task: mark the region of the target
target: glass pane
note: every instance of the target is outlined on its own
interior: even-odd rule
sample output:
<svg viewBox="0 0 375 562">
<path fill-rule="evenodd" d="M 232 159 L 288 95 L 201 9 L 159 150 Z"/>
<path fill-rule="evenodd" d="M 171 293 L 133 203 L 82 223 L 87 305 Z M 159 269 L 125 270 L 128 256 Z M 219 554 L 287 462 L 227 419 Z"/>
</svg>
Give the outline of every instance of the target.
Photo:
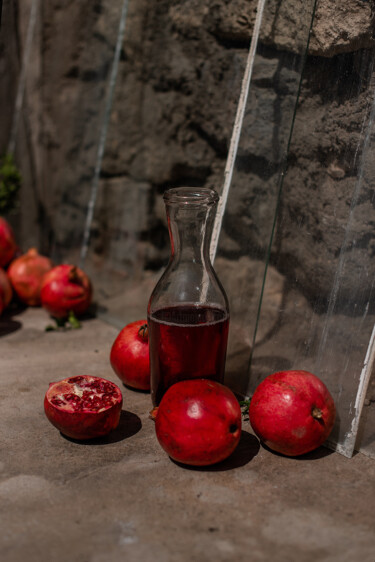
<svg viewBox="0 0 375 562">
<path fill-rule="evenodd" d="M 369 456 L 375 459 L 375 372 L 374 365 L 372 365 L 372 373 L 366 396 L 362 413 L 360 423 L 356 445 L 356 449 Z"/>
<path fill-rule="evenodd" d="M 249 244 L 249 256 L 266 259 L 264 240 L 268 239 L 264 229 L 270 224 L 269 209 L 276 210 L 276 226 L 271 248 L 250 368 L 249 394 L 268 373 L 287 368 L 306 369 L 318 375 L 328 386 L 336 402 L 338 417 L 330 442 L 342 452 L 350 456 L 355 445 L 357 423 L 361 409 L 360 388 L 364 391 L 370 374 L 364 367 L 375 319 L 373 310 L 375 272 L 373 263 L 374 189 L 374 92 L 370 85 L 373 61 L 368 52 L 360 51 L 327 59 L 310 58 L 306 67 L 288 158 L 288 168 L 284 179 L 277 209 L 274 194 L 259 181 L 247 192 L 247 199 L 234 196 L 235 214 L 250 218 L 247 239 L 244 225 L 236 223 L 238 238 Z"/>
<path fill-rule="evenodd" d="M 56 142 L 46 146 L 45 157 L 49 163 L 48 170 L 51 177 L 51 187 L 57 207 L 54 219 L 53 256 L 56 261 L 69 261 L 79 264 L 89 204 L 95 204 L 95 183 L 100 172 L 100 150 L 105 141 L 107 121 L 106 109 L 112 86 L 111 82 L 123 2 L 118 1 L 111 3 L 76 3 L 63 13 L 54 6 L 50 6 L 51 14 L 45 14 L 53 40 L 44 51 L 44 65 L 46 70 L 44 96 L 48 101 L 45 118 L 53 121 L 53 136 Z M 54 63 L 58 58 L 59 64 Z"/>
<path fill-rule="evenodd" d="M 95 279 L 101 316 L 120 326 L 131 320 L 145 317 L 148 298 L 169 258 L 169 240 L 162 196 L 166 189 L 173 186 L 215 186 L 220 192 L 227 150 L 249 44 L 250 22 L 228 35 L 223 31 L 224 14 L 215 10 L 211 13 L 206 4 L 177 1 L 168 3 L 151 3 L 147 6 L 131 3 L 122 59 L 118 78 L 91 237 L 91 243 L 85 266 Z"/>
<path fill-rule="evenodd" d="M 285 26 L 291 11 L 289 4 L 269 2 L 266 6 L 260 34 L 261 39 L 257 49 L 242 131 L 224 218 L 215 267 L 229 295 L 231 308 L 231 325 L 227 366 L 227 381 L 239 394 L 246 395 L 248 388 L 250 359 L 257 327 L 259 339 L 265 338 L 277 321 L 282 296 L 280 290 L 283 278 L 282 272 L 269 269 L 267 278 L 273 280 L 273 286 L 263 284 L 278 203 L 280 185 L 283 179 L 289 140 L 291 134 L 314 8 L 314 2 L 302 3 L 298 17 L 298 34 L 285 35 Z M 269 358 L 261 357 L 259 365 L 259 377 L 270 373 Z M 258 325 L 258 314 L 260 305 L 268 320 Z M 253 357 L 253 364 L 258 363 L 258 357 Z M 278 369 L 286 365 L 280 361 Z"/>
<path fill-rule="evenodd" d="M 40 120 L 40 70 L 41 66 L 40 47 L 41 32 L 39 4 L 38 0 L 26 0 L 18 5 L 8 0 L 3 2 L 0 41 L 0 74 L 1 78 L 0 97 L 0 149 L 1 155 L 8 153 L 13 156 L 24 181 L 24 188 L 19 191 L 15 210 L 7 217 L 17 234 L 17 241 L 21 247 L 40 246 L 41 242 L 39 227 L 36 223 L 39 212 L 38 203 L 43 191 L 39 154 L 36 156 L 35 143 L 41 137 Z"/>
</svg>

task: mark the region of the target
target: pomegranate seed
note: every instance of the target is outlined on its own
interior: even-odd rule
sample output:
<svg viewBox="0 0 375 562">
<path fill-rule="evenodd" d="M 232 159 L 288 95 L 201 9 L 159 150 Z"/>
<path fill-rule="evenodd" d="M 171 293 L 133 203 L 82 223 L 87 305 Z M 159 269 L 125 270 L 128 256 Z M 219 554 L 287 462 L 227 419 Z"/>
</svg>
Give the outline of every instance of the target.
<svg viewBox="0 0 375 562">
<path fill-rule="evenodd" d="M 65 403 L 61 400 L 57 398 L 53 398 L 52 400 L 51 398 L 51 403 L 52 403 L 57 406 L 60 406 L 64 404 Z"/>
<path fill-rule="evenodd" d="M 86 386 L 89 388 L 91 388 L 96 389 L 100 387 L 100 382 L 98 381 L 90 381 L 92 382 L 88 382 Z"/>
<path fill-rule="evenodd" d="M 75 376 L 77 377 L 69 378 L 67 382 L 71 384 L 75 384 L 85 380 L 84 377 L 80 376 Z"/>
<path fill-rule="evenodd" d="M 65 399 L 70 402 L 80 402 L 81 400 L 80 396 L 79 396 L 75 394 L 71 393 L 66 395 L 65 394 Z"/>
</svg>

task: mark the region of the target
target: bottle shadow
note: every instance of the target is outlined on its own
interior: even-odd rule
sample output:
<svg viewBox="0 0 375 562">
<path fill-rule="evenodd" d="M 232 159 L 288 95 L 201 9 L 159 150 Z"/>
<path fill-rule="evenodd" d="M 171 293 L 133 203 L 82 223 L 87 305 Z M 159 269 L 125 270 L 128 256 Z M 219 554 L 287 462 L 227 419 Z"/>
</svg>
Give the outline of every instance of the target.
<svg viewBox="0 0 375 562">
<path fill-rule="evenodd" d="M 119 424 L 116 429 L 115 429 L 105 436 L 91 439 L 81 440 L 74 439 L 64 435 L 61 433 L 62 437 L 68 441 L 82 445 L 106 445 L 122 441 L 131 437 L 140 431 L 142 427 L 141 419 L 135 414 L 122 409 Z"/>
<path fill-rule="evenodd" d="M 185 464 L 171 459 L 173 463 L 188 470 L 206 472 L 218 472 L 232 470 L 246 465 L 257 455 L 260 449 L 260 444 L 258 439 L 253 435 L 243 430 L 242 429 L 240 440 L 238 445 L 234 452 L 226 459 L 213 465 L 205 466 L 194 466 Z"/>
</svg>

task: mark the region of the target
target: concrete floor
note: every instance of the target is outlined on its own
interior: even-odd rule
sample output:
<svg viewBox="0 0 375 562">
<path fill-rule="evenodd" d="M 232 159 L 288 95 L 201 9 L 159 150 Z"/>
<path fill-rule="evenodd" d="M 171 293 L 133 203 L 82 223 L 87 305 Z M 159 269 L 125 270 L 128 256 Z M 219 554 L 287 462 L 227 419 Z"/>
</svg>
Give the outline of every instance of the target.
<svg viewBox="0 0 375 562">
<path fill-rule="evenodd" d="M 0 561 L 5 562 L 43 562 L 222 561 L 333 562 L 375 562 L 375 462 L 359 453 L 351 460 L 322 448 L 302 458 L 284 458 L 263 448 L 252 434 L 248 421 L 244 423 L 241 445 L 230 459 L 215 467 L 195 470 L 180 466 L 170 460 L 159 446 L 154 434 L 153 422 L 147 418 L 151 405 L 149 395 L 132 391 L 122 386 L 112 371 L 109 362 L 109 350 L 118 330 L 96 319 L 84 321 L 82 330 L 60 333 L 43 331 L 49 320 L 43 310 L 29 309 L 0 319 L 0 399 L 1 403 L 0 448 Z M 124 397 L 124 409 L 119 428 L 108 437 L 90 444 L 74 442 L 63 437 L 45 418 L 42 401 L 49 382 L 84 373 L 102 376 L 120 384 Z"/>
</svg>

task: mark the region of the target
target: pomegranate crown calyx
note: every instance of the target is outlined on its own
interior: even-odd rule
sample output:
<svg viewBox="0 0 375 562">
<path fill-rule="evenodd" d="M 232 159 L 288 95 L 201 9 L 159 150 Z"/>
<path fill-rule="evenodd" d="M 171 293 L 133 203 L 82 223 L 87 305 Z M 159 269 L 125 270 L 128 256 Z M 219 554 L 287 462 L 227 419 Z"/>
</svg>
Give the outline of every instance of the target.
<svg viewBox="0 0 375 562">
<path fill-rule="evenodd" d="M 145 323 L 139 328 L 138 333 L 139 336 L 142 340 L 147 341 L 148 341 L 148 327 L 147 323 Z"/>
<path fill-rule="evenodd" d="M 323 413 L 321 409 L 315 406 L 312 410 L 311 415 L 312 413 L 313 418 L 318 419 L 316 420 L 321 420 L 323 417 Z"/>
<path fill-rule="evenodd" d="M 71 268 L 69 272 L 68 278 L 70 282 L 77 284 L 82 286 L 83 284 L 81 277 L 79 275 L 78 270 L 76 266 L 71 266 Z"/>
<path fill-rule="evenodd" d="M 149 418 L 153 421 L 155 422 L 156 420 L 157 415 L 158 411 L 158 406 L 155 406 L 149 413 Z"/>
</svg>

